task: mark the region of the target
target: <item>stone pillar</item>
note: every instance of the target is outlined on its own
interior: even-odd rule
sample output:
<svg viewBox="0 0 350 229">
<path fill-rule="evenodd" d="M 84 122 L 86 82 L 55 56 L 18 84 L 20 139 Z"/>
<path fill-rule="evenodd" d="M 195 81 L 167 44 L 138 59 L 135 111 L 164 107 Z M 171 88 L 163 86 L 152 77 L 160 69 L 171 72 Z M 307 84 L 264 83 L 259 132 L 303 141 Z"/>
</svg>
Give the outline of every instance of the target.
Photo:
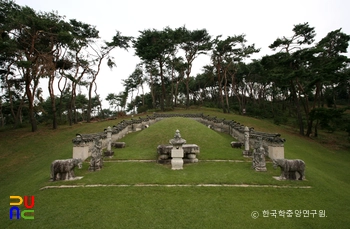
<svg viewBox="0 0 350 229">
<path fill-rule="evenodd" d="M 176 130 L 174 138 L 169 141 L 173 146 L 172 150 L 171 151 L 171 155 L 172 159 L 171 160 L 172 170 L 179 170 L 183 169 L 183 159 L 184 155 L 183 144 L 187 143 L 186 142 L 186 140 L 181 138 L 180 131 L 178 130 Z"/>
<path fill-rule="evenodd" d="M 112 130 L 110 126 L 108 126 L 107 131 L 107 151 L 111 151 L 111 142 Z"/>
<path fill-rule="evenodd" d="M 250 156 L 249 153 L 249 128 L 246 126 L 245 125 L 244 132 L 244 149 L 242 153 L 244 154 L 242 155 L 246 157 Z"/>
<path fill-rule="evenodd" d="M 104 152 L 104 156 L 112 157 L 114 154 L 114 153 L 111 149 L 112 134 L 112 130 L 110 126 L 109 125 L 106 131 L 107 133 L 107 150 L 108 151 Z"/>
</svg>

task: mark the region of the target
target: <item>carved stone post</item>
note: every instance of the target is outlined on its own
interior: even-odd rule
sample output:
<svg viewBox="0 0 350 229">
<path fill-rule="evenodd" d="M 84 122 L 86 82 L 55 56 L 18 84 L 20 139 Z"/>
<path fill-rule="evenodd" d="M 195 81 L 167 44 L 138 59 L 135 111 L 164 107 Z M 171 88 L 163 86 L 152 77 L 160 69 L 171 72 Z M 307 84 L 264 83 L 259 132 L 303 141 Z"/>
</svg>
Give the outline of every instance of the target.
<svg viewBox="0 0 350 229">
<path fill-rule="evenodd" d="M 112 157 L 114 154 L 114 153 L 111 149 L 112 133 L 112 129 L 109 125 L 106 131 L 107 133 L 107 150 L 108 151 L 104 152 L 104 156 Z"/>
<path fill-rule="evenodd" d="M 249 153 L 249 128 L 246 126 L 245 125 L 244 132 L 244 147 L 243 156 L 250 156 Z"/>
<path fill-rule="evenodd" d="M 174 138 L 169 141 L 173 146 L 171 153 L 172 160 L 171 161 L 172 166 L 172 170 L 178 170 L 183 169 L 183 163 L 184 151 L 182 146 L 186 143 L 186 140 L 181 138 L 180 132 L 181 131 L 177 130 L 176 131 Z"/>
<path fill-rule="evenodd" d="M 111 144 L 112 130 L 110 126 L 108 126 L 107 131 L 107 151 L 111 151 Z"/>
</svg>

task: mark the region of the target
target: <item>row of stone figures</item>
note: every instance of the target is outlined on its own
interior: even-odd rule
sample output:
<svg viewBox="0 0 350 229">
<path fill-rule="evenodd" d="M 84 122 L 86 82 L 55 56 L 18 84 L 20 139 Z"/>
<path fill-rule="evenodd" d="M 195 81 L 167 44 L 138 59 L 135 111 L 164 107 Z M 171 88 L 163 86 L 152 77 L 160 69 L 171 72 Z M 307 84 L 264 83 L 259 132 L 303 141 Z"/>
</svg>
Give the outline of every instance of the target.
<svg viewBox="0 0 350 229">
<path fill-rule="evenodd" d="M 305 177 L 305 162 L 299 159 L 292 160 L 284 159 L 272 159 L 273 163 L 273 168 L 276 169 L 279 167 L 281 170 L 281 174 L 279 178 L 280 179 L 285 180 L 283 179 L 290 180 L 303 180 Z M 252 168 L 256 171 L 267 171 L 265 157 L 267 155 L 262 143 L 261 138 L 260 140 L 257 147 L 253 150 L 252 157 Z M 233 147 L 233 145 L 231 142 L 231 146 Z"/>
<path fill-rule="evenodd" d="M 252 157 L 252 168 L 256 171 L 267 171 L 266 165 L 265 156 L 284 156 L 283 154 L 277 155 L 268 155 L 268 154 L 263 145 L 263 141 L 262 136 L 256 136 L 256 140 L 254 144 L 254 148 L 252 152 L 250 149 L 250 142 L 249 140 L 250 136 L 248 127 L 244 127 L 244 143 L 240 142 L 231 142 L 231 148 L 240 148 L 244 147 L 242 153 L 244 157 Z M 299 159 L 294 160 L 280 159 L 273 159 L 273 166 L 275 170 L 279 166 L 281 169 L 281 174 L 279 178 L 280 180 L 285 179 L 290 180 L 294 180 L 298 179 L 301 180 L 305 178 L 305 162 Z"/>
<path fill-rule="evenodd" d="M 74 158 L 72 159 L 56 160 L 51 163 L 51 171 L 50 175 L 51 181 L 62 180 L 69 180 L 80 179 L 75 176 L 74 171 L 75 167 L 82 168 L 82 159 L 78 159 Z M 93 150 L 92 150 L 90 162 L 88 170 L 91 171 L 101 170 L 103 166 L 103 165 L 102 143 L 99 138 L 95 138 L 94 140 L 95 142 Z"/>
</svg>

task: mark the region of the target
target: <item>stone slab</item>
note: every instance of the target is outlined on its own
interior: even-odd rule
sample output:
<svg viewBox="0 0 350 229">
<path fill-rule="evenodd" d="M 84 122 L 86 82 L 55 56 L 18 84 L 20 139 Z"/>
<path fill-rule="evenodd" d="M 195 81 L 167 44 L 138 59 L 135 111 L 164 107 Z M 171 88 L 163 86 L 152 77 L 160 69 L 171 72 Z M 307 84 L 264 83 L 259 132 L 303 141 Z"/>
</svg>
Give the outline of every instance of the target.
<svg viewBox="0 0 350 229">
<path fill-rule="evenodd" d="M 73 147 L 73 156 L 72 158 L 82 159 L 83 161 L 87 158 L 89 157 L 89 147 L 87 146 L 77 146 Z"/>
</svg>

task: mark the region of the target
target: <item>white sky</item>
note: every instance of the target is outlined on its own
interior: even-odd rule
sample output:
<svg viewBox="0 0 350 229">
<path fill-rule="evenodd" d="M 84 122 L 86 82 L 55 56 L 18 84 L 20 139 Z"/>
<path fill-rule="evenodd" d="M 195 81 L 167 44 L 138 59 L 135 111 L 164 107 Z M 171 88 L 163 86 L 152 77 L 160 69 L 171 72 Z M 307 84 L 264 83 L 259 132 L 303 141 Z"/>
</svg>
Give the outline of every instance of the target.
<svg viewBox="0 0 350 229">
<path fill-rule="evenodd" d="M 272 53 L 268 47 L 276 38 L 284 36 L 288 37 L 292 35 L 293 25 L 306 22 L 316 30 L 316 42 L 326 36 L 328 32 L 341 28 L 343 33 L 350 34 L 350 18 L 349 13 L 350 1 L 346 0 L 296 0 L 292 1 L 278 0 L 219 0 L 209 1 L 179 0 L 175 1 L 157 0 L 127 0 L 123 1 L 101 0 L 15 0 L 18 5 L 26 5 L 38 11 L 48 12 L 57 11 L 59 15 L 66 16 L 67 19 L 75 19 L 95 26 L 100 32 L 101 39 L 109 41 L 114 35 L 116 30 L 120 31 L 125 36 L 139 37 L 139 31 L 147 29 L 156 29 L 161 30 L 168 26 L 174 29 L 184 25 L 191 30 L 205 28 L 213 38 L 218 35 L 229 36 L 246 34 L 247 44 L 255 43 L 255 47 L 261 48 L 260 53 L 252 57 L 256 59 L 264 55 Z M 105 65 L 97 79 L 98 91 L 102 99 L 105 99 L 108 93 L 118 93 L 124 89 L 120 81 L 127 78 L 133 71 L 136 65 L 140 61 L 131 47 L 128 52 L 119 49 L 114 50 L 112 54 L 118 67 L 111 70 Z M 209 63 L 209 58 L 202 58 L 194 60 L 193 75 L 201 72 L 201 67 Z M 108 103 L 104 102 L 103 106 L 107 109 Z M 44 90 L 48 87 L 42 84 Z"/>
</svg>

